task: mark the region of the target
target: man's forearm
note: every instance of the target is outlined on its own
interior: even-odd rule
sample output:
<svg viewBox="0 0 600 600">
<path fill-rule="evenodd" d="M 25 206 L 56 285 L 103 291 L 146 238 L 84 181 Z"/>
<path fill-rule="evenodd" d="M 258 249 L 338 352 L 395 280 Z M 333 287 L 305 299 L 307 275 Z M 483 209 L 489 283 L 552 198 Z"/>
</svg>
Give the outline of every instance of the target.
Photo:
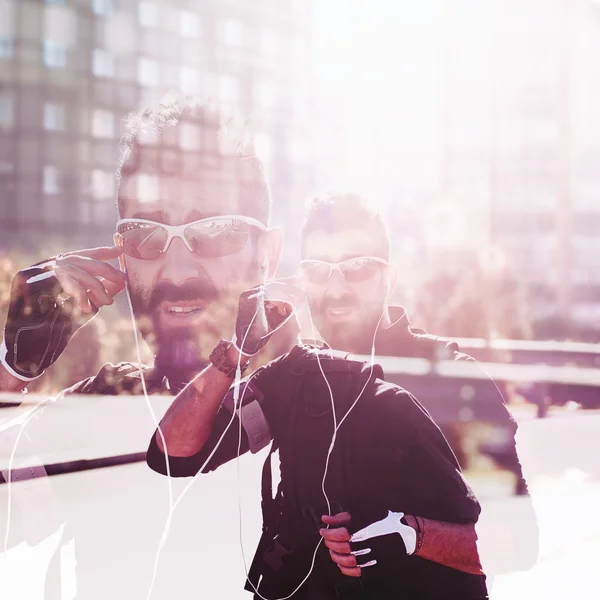
<svg viewBox="0 0 600 600">
<path fill-rule="evenodd" d="M 176 397 L 173 403 L 167 411 L 160 423 L 160 428 L 166 444 L 166 452 L 159 430 L 155 434 L 158 447 L 162 452 L 170 456 L 181 457 L 192 456 L 201 450 L 210 435 L 217 411 L 233 380 L 210 364 L 184 388 Z"/>
<path fill-rule="evenodd" d="M 478 575 L 484 575 L 477 547 L 477 537 L 474 524 L 458 524 L 439 521 L 418 517 L 418 523 L 414 516 L 406 515 L 407 524 L 417 531 L 417 539 L 419 539 L 419 529 L 422 536 L 422 544 L 415 553 L 422 558 L 465 572 Z"/>
<path fill-rule="evenodd" d="M 26 386 L 27 382 L 19 379 L 13 375 L 0 363 L 0 392 L 12 392 L 17 393 L 22 391 Z"/>
</svg>

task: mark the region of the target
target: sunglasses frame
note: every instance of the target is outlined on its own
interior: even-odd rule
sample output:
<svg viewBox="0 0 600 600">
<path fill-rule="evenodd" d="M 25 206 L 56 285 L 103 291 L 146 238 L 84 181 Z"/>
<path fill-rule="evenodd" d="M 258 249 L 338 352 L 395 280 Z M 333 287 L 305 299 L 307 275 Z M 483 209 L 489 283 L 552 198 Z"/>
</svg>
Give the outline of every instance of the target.
<svg viewBox="0 0 600 600">
<path fill-rule="evenodd" d="M 386 266 L 389 266 L 389 262 L 377 256 L 358 256 L 335 263 L 316 259 L 305 259 L 300 262 L 300 270 L 302 273 L 302 265 L 308 263 L 315 263 L 324 264 L 329 267 L 329 272 L 326 279 L 323 281 L 317 283 L 327 283 L 330 279 L 334 271 L 338 271 L 343 279 L 348 281 L 340 267 L 345 263 L 360 259 L 367 259 L 372 260 Z"/>
<path fill-rule="evenodd" d="M 186 229 L 192 226 L 204 223 L 220 221 L 221 220 L 234 219 L 256 227 L 263 232 L 267 231 L 267 227 L 260 221 L 254 218 L 244 215 L 239 215 L 232 214 L 228 215 L 221 215 L 204 218 L 179 225 L 170 225 L 156 221 L 146 219 L 128 218 L 118 220 L 116 224 L 116 233 L 123 238 L 123 234 L 118 231 L 119 225 L 130 223 L 139 223 L 161 227 L 167 231 L 167 239 L 164 247 L 159 255 L 155 258 L 150 258 L 146 259 L 137 257 L 140 260 L 155 260 L 166 253 L 173 239 L 178 238 L 182 240 L 188 250 L 195 254 L 185 236 Z"/>
</svg>

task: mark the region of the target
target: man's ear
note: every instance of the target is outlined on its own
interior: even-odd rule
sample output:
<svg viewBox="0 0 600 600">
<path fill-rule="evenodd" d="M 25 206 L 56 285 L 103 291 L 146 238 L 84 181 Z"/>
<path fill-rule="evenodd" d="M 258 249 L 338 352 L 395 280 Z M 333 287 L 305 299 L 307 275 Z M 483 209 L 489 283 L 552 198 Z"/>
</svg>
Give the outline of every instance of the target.
<svg viewBox="0 0 600 600">
<path fill-rule="evenodd" d="M 397 276 L 398 272 L 396 264 L 390 264 L 387 269 L 385 274 L 386 278 L 387 287 L 386 297 L 389 298 L 393 293 L 395 289 L 397 281 Z"/>
<path fill-rule="evenodd" d="M 113 240 L 115 245 L 120 247 L 123 245 L 122 242 L 122 238 L 120 234 L 116 232 L 113 236 Z M 118 258 L 119 264 L 121 271 L 125 272 L 125 256 L 123 252 Z"/>
<path fill-rule="evenodd" d="M 267 280 L 274 278 L 279 262 L 283 246 L 283 233 L 281 229 L 277 228 L 267 230 L 262 237 L 261 244 L 259 248 L 259 261 L 266 267 L 265 274 Z"/>
</svg>

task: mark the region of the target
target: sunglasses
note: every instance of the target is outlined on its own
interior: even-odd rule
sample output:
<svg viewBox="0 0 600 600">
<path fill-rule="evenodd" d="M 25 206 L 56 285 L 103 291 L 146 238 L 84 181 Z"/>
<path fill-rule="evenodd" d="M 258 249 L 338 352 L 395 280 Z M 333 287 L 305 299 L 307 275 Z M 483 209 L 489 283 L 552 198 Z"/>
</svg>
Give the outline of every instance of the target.
<svg viewBox="0 0 600 600">
<path fill-rule="evenodd" d="M 180 238 L 189 250 L 198 256 L 207 258 L 227 256 L 238 252 L 245 246 L 253 230 L 267 231 L 265 225 L 256 219 L 242 215 L 224 215 L 216 217 L 211 217 L 180 225 L 169 225 L 145 219 L 122 219 L 117 222 L 117 233 L 121 240 L 124 253 L 131 257 L 146 260 L 156 259 L 166 252 L 173 238 Z"/>
<path fill-rule="evenodd" d="M 345 280 L 354 283 L 365 281 L 372 277 L 384 266 L 388 266 L 388 262 L 381 258 L 373 256 L 363 256 L 349 259 L 337 263 L 333 263 L 317 260 L 303 260 L 300 264 L 300 270 L 307 280 L 313 283 L 326 283 L 330 278 L 334 271 L 338 271 Z"/>
</svg>

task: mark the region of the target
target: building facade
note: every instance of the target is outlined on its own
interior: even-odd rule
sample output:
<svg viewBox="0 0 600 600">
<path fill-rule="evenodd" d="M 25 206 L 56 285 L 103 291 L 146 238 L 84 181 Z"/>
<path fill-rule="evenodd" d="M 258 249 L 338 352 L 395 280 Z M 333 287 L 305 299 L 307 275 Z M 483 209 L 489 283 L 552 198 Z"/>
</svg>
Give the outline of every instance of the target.
<svg viewBox="0 0 600 600">
<path fill-rule="evenodd" d="M 246 118 L 270 173 L 276 205 L 275 221 L 286 220 L 294 201 L 304 196 L 313 185 L 309 153 L 297 150 L 309 143 L 305 119 L 310 89 L 311 3 L 287 0 L 0 0 L 0 249 L 22 248 L 40 253 L 47 244 L 64 250 L 110 243 L 115 221 L 115 174 L 119 138 L 124 117 L 144 103 L 158 100 L 168 91 L 179 90 L 234 109 Z"/>
</svg>

